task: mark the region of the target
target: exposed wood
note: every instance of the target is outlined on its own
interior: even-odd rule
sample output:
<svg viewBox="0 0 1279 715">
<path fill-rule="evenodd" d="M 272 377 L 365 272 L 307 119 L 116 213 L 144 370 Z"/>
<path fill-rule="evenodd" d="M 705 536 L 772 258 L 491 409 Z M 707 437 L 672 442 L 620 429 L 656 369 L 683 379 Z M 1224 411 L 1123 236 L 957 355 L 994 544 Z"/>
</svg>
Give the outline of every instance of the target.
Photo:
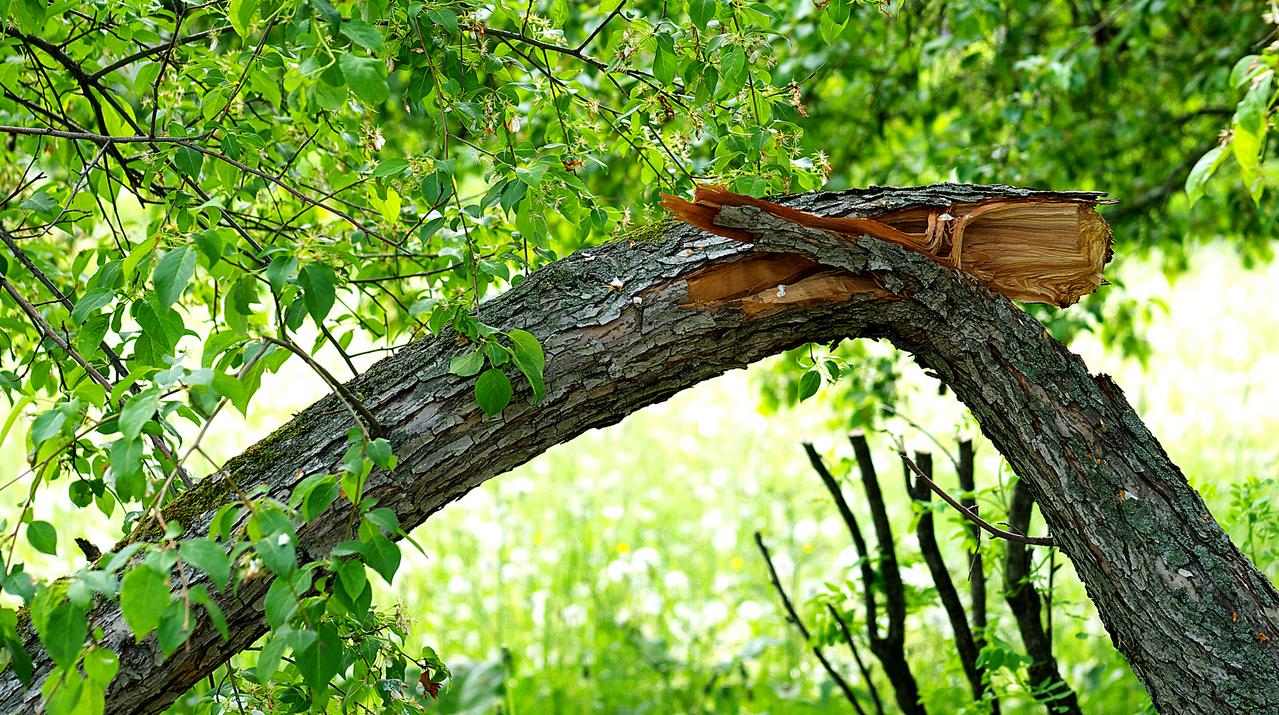
<svg viewBox="0 0 1279 715">
<path fill-rule="evenodd" d="M 1101 285 L 1104 265 L 1110 260 L 1112 239 L 1108 226 L 1094 208 L 1100 196 L 1041 192 L 1022 197 L 1005 197 L 973 202 L 956 202 L 945 205 L 920 205 L 879 212 L 870 210 L 859 216 L 833 216 L 817 215 L 772 202 L 733 193 L 719 186 L 699 186 L 693 202 L 665 195 L 663 204 L 682 220 L 710 232 L 746 242 L 754 240 L 751 232 L 719 225 L 716 219 L 722 207 L 752 206 L 799 225 L 830 232 L 853 241 L 864 234 L 902 246 L 932 258 L 939 264 L 969 273 L 993 289 L 1016 300 L 1069 306 Z M 829 300 L 844 300 L 848 294 L 833 286 L 828 291 Z"/>
<path fill-rule="evenodd" d="M 368 491 L 410 528 L 478 485 L 593 427 L 602 427 L 699 382 L 800 344 L 852 337 L 889 338 L 942 380 L 971 408 L 981 427 L 1028 485 L 1062 551 L 1072 559 L 1114 640 L 1163 712 L 1184 713 L 1279 711 L 1279 593 L 1231 543 L 1110 379 L 1091 375 L 1081 360 L 1047 336 L 1041 325 L 975 279 L 891 242 L 862 238 L 855 241 L 789 222 L 753 207 L 720 209 L 715 221 L 753 236 L 750 242 L 725 240 L 683 225 L 670 228 L 656 240 L 621 241 L 557 261 L 483 307 L 484 321 L 501 329 L 528 328 L 542 340 L 548 354 L 547 391 L 541 405 L 528 405 L 526 385 L 500 418 L 485 419 L 472 398 L 472 381 L 448 374 L 448 361 L 461 350 L 451 333 L 414 342 L 347 384 L 386 431 L 400 462 L 396 472 L 371 474 Z M 264 632 L 260 600 L 269 577 L 242 586 L 236 596 L 216 595 L 234 634 L 226 643 L 202 616 L 186 648 L 164 660 L 153 636 L 135 645 L 116 605 L 103 604 L 89 616 L 123 665 L 105 700 L 111 713 L 155 712 Z M 337 471 L 352 418 L 332 394 L 308 408 L 166 509 L 166 517 L 200 534 L 234 483 L 262 486 L 280 500 L 306 475 Z M 854 292 L 846 302 L 807 304 L 749 315 L 737 305 L 687 306 L 689 277 L 713 265 L 730 264 L 759 253 L 790 254 L 872 281 L 884 291 Z M 813 193 L 778 200 L 805 213 L 843 217 L 1051 196 L 1092 208 L 1097 194 L 1049 194 L 1005 187 L 941 186 Z M 0 677 L 0 712 L 32 711 L 51 663 L 30 633 L 26 644 L 35 656 L 37 685 L 25 689 L 9 670 Z M 322 558 L 345 534 L 346 512 L 337 507 L 300 531 L 302 561 Z"/>
</svg>

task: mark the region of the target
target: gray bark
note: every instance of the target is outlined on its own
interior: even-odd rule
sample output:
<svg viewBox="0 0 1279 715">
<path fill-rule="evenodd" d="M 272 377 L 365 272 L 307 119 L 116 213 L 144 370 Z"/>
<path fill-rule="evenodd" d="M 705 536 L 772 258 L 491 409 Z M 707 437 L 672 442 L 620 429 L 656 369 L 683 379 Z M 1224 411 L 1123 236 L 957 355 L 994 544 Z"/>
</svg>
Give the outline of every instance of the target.
<svg viewBox="0 0 1279 715">
<path fill-rule="evenodd" d="M 537 272 L 520 286 L 482 306 L 482 320 L 503 329 L 526 328 L 541 338 L 548 354 L 547 393 L 540 405 L 528 405 L 525 386 L 501 417 L 486 420 L 473 402 L 471 381 L 447 374 L 448 361 L 461 350 L 452 334 L 421 340 L 388 357 L 348 385 L 384 426 L 401 463 L 393 474 L 374 473 L 368 489 L 410 529 L 472 488 L 591 428 L 601 427 L 706 379 L 800 344 L 852 337 L 887 338 L 950 386 L 1030 488 L 1053 534 L 1085 583 L 1115 643 L 1165 713 L 1279 712 L 1279 593 L 1232 544 L 1109 378 L 1092 376 L 1080 359 L 1048 336 L 1037 322 L 972 279 L 897 246 L 868 238 L 853 242 L 798 227 L 752 209 L 726 209 L 719 218 L 759 235 L 753 245 L 714 237 L 684 226 L 672 226 L 654 240 L 619 242 L 578 253 Z M 108 713 L 156 712 L 265 631 L 261 610 L 265 577 L 218 598 L 234 634 L 224 643 L 203 616 L 187 646 L 165 661 L 152 637 L 135 646 L 115 604 L 103 604 L 89 618 L 107 634 L 102 643 L 120 654 L 122 669 L 107 696 Z M 338 469 L 351 417 L 331 395 L 305 410 L 181 499 L 199 515 L 182 519 L 191 533 L 202 533 L 232 478 L 240 485 L 266 484 L 272 497 L 285 498 L 300 478 Z M 883 289 L 856 293 L 844 302 L 794 305 L 749 316 L 730 300 L 716 305 L 684 306 L 690 280 L 701 270 L 765 254 L 799 256 L 870 279 Z M 817 213 L 872 216 L 898 208 L 1030 195 L 1007 187 L 942 186 L 807 194 L 785 199 L 788 204 Z M 33 710 L 51 664 L 31 636 L 37 680 L 29 689 L 9 671 L 0 676 L 0 712 Z M 337 508 L 301 531 L 302 558 L 322 558 L 344 535 L 345 513 Z"/>
</svg>

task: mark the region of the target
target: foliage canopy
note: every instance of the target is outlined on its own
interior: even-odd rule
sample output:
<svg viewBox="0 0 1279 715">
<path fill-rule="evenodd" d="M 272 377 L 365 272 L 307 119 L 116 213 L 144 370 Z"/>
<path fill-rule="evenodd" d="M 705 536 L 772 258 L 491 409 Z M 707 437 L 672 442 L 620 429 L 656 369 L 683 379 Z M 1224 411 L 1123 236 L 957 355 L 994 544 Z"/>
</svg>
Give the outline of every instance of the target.
<svg viewBox="0 0 1279 715">
<path fill-rule="evenodd" d="M 475 379 L 475 398 L 488 414 L 501 413 L 520 379 L 541 396 L 545 357 L 532 334 L 486 327 L 481 298 L 519 282 L 539 265 L 652 219 L 657 191 L 686 192 L 696 180 L 714 180 L 753 194 L 852 184 L 961 180 L 1109 190 L 1130 200 L 1113 218 L 1127 246 L 1165 249 L 1174 267 L 1188 238 L 1274 224 L 1274 207 L 1259 200 L 1277 174 L 1265 150 L 1278 52 L 1249 53 L 1268 29 L 1244 2 L 1214 7 L 1141 0 L 1110 10 L 1086 2 L 930 3 L 644 1 L 599 8 L 560 0 L 527 3 L 274 1 L 11 0 L 1 3 L 0 228 L 0 386 L 11 405 L 0 443 L 29 415 L 29 469 L 7 483 L 27 492 L 19 516 L 3 523 L 0 636 L 19 678 L 31 672 L 18 638 L 19 600 L 59 669 L 43 686 L 49 713 L 98 711 L 119 663 L 87 633 L 86 613 L 96 598 L 117 599 L 138 639 L 155 633 L 166 654 L 184 646 L 192 617 L 222 619 L 207 590 L 186 587 L 184 569 L 201 570 L 222 590 L 267 570 L 278 576 L 265 605 L 271 630 L 239 695 L 272 710 L 374 703 L 403 711 L 421 707 L 449 674 L 433 652 L 405 653 L 403 622 L 373 609 L 366 566 L 389 582 L 400 564 L 395 514 L 361 498 L 362 482 L 373 469 L 394 469 L 396 458 L 353 396 L 344 395 L 354 423 L 341 472 L 311 477 L 283 504 L 249 493 L 224 511 L 209 534 L 186 534 L 159 509 L 199 480 L 200 439 L 222 409 L 250 410 L 264 375 L 294 361 L 339 384 L 312 356 L 332 350 L 353 374 L 369 355 L 450 326 L 475 346 L 451 368 Z M 37 500 L 57 500 L 114 519 L 125 546 L 59 582 L 27 571 L 23 553 L 65 554 L 76 536 L 32 515 Z M 315 564 L 297 560 L 296 529 L 344 498 L 361 514 L 352 539 Z M 1040 313 L 1062 335 L 1098 325 L 1100 298 L 1080 317 Z M 181 708 L 215 710 L 228 703 L 219 686 L 190 694 Z M 1115 320 L 1112 339 L 1132 342 L 1131 321 Z M 814 362 L 835 379 L 843 357 Z M 799 383 L 806 397 L 818 386 L 812 370 Z M 1247 189 L 1209 176 L 1236 173 Z M 139 534 L 164 535 L 144 549 Z M 1268 257 L 1266 244 L 1242 247 Z"/>
</svg>

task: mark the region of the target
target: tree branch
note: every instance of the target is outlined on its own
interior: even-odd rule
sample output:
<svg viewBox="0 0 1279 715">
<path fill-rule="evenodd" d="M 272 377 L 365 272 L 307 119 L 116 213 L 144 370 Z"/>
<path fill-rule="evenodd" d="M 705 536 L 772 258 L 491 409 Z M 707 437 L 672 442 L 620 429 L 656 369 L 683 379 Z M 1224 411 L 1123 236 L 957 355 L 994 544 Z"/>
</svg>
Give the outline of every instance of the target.
<svg viewBox="0 0 1279 715">
<path fill-rule="evenodd" d="M 1072 560 L 1112 637 L 1161 710 L 1195 715 L 1234 711 L 1262 712 L 1279 707 L 1279 592 L 1233 545 L 1116 387 L 1047 335 L 1043 326 L 970 277 L 899 246 L 871 238 L 838 236 L 747 208 L 720 211 L 717 220 L 754 238 L 749 242 L 718 238 L 679 224 L 648 240 L 622 240 L 551 264 L 484 306 L 485 323 L 501 331 L 532 329 L 547 352 L 546 392 L 535 406 L 523 382 L 500 419 L 485 419 L 474 399 L 474 381 L 448 373 L 449 362 L 461 349 L 452 330 L 412 343 L 347 384 L 385 428 L 398 464 L 393 473 L 371 472 L 364 495 L 396 513 L 403 528 L 413 528 L 478 485 L 589 429 L 605 426 L 694 384 L 783 350 L 850 337 L 888 338 L 954 391 L 1029 488 L 1064 554 Z M 207 618 L 195 621 L 187 646 L 165 659 L 153 636 L 136 643 L 116 604 L 104 603 L 90 614 L 89 631 L 102 630 L 95 643 L 118 654 L 122 666 L 106 695 L 106 710 L 115 713 L 155 712 L 265 632 L 260 603 L 274 578 L 268 574 L 238 585 L 235 596 L 222 593 L 202 575 L 192 575 L 190 587 L 206 587 L 230 624 L 231 638 L 224 642 Z M 330 394 L 177 499 L 163 515 L 189 533 L 204 533 L 220 505 L 236 500 L 234 484 L 253 484 L 264 497 L 286 501 L 300 479 L 339 471 L 351 422 L 339 397 Z M 915 188 L 822 192 L 783 198 L 787 205 L 819 215 L 881 217 L 916 206 L 937 211 L 994 200 L 1017 200 L 1035 206 L 1071 200 L 1081 215 L 1094 217 L 1097 194 L 1070 194 L 948 184 Z M 33 710 L 53 665 L 28 626 L 20 637 L 33 658 L 35 682 L 26 688 L 10 670 L 0 674 L 0 712 Z M 315 561 L 348 536 L 350 504 L 341 501 L 298 529 L 299 559 Z M 778 302 L 775 277 L 780 270 L 803 274 L 804 299 Z"/>
<path fill-rule="evenodd" d="M 859 715 L 866 715 L 848 683 L 829 661 L 821 647 L 811 642 L 811 635 L 798 614 L 779 579 L 769 551 L 760 532 L 756 531 L 753 536 L 767 567 L 771 583 L 779 596 L 786 611 L 789 620 L 795 627 L 829 676 L 840 689 L 845 698 Z"/>
</svg>

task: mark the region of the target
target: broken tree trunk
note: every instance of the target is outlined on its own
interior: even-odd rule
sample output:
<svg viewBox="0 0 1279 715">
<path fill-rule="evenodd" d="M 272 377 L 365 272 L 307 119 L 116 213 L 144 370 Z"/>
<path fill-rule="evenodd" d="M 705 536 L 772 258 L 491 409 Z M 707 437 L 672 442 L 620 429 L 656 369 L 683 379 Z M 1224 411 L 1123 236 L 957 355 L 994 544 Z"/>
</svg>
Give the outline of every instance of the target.
<svg viewBox="0 0 1279 715">
<path fill-rule="evenodd" d="M 1060 547 L 1072 559 L 1107 627 L 1162 711 L 1184 713 L 1279 711 L 1279 594 L 1229 540 L 1109 378 L 1092 376 L 1081 360 L 1047 335 L 1042 326 L 974 278 L 897 244 L 869 238 L 855 240 L 791 223 L 752 206 L 721 210 L 718 224 L 748 232 L 753 242 L 731 241 L 679 224 L 577 254 L 538 271 L 518 287 L 483 305 L 482 320 L 501 329 L 526 328 L 538 335 L 548 353 L 547 392 L 540 405 L 526 404 L 527 387 L 499 418 L 485 419 L 473 400 L 471 381 L 448 374 L 448 360 L 462 349 L 450 333 L 410 344 L 347 385 L 386 429 L 400 463 L 394 473 L 371 475 L 368 491 L 411 528 L 479 484 L 588 429 L 604 426 L 701 381 L 803 343 L 854 337 L 888 338 L 953 389 L 1029 487 Z M 136 646 L 115 604 L 104 604 L 90 614 L 91 626 L 104 629 L 101 644 L 118 652 L 122 667 L 105 700 L 108 713 L 155 712 L 265 632 L 260 602 L 268 584 L 264 576 L 218 598 L 233 633 L 226 643 L 202 615 L 186 647 L 164 660 L 153 636 Z M 265 484 L 270 495 L 282 499 L 307 475 L 338 471 L 351 418 L 333 395 L 309 408 L 169 506 L 165 517 L 201 534 L 217 506 L 230 499 L 230 478 L 240 485 Z M 1003 200 L 1030 206 L 1069 204 L 1093 222 L 1096 194 L 1052 194 L 999 187 L 943 186 L 807 194 L 784 199 L 791 206 L 826 216 L 870 216 Z M 29 633 L 26 646 L 35 656 L 36 684 L 24 688 L 10 670 L 0 678 L 0 712 L 34 710 L 51 663 Z M 321 558 L 343 537 L 347 514 L 337 507 L 300 530 L 299 560 Z M 780 290 L 777 275 L 796 274 L 798 290 Z"/>
</svg>

